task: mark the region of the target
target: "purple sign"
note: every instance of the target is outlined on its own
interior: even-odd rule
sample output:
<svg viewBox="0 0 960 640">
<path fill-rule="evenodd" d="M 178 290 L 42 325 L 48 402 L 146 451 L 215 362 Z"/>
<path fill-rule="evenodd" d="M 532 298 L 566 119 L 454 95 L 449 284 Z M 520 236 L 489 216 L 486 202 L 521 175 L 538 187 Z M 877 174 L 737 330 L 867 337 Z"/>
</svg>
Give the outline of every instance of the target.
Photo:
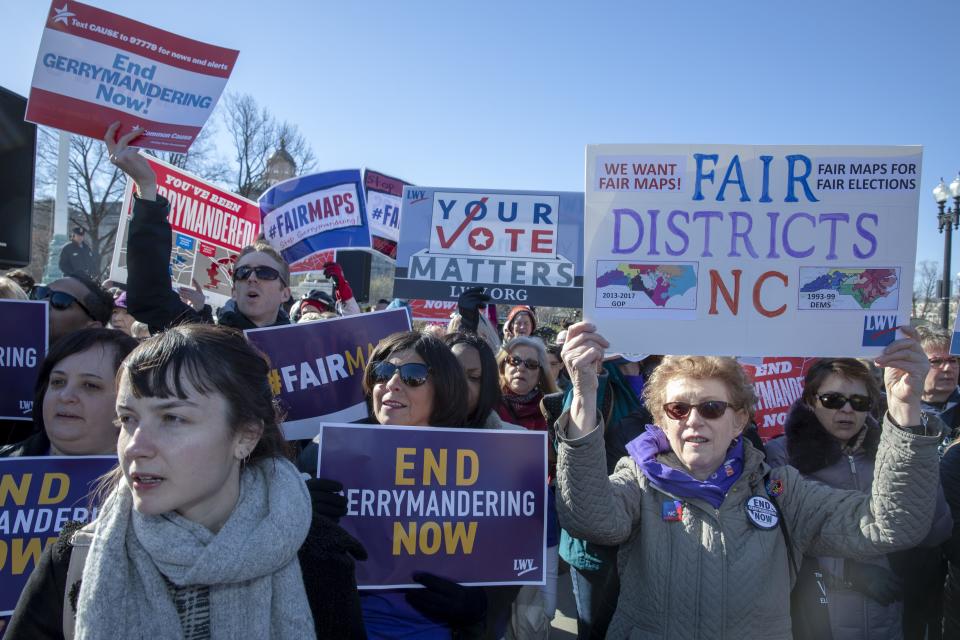
<svg viewBox="0 0 960 640">
<path fill-rule="evenodd" d="M 35 567 L 44 548 L 55 541 L 64 525 L 71 521 L 88 521 L 96 517 L 96 507 L 91 508 L 90 494 L 97 479 L 117 465 L 117 458 L 110 456 L 76 456 L 72 457 L 14 457 L 0 459 L 0 616 L 11 615 L 30 574 Z"/>
<path fill-rule="evenodd" d="M 362 390 L 362 376 L 368 357 L 378 342 L 391 334 L 411 330 L 410 317 L 404 308 L 302 324 L 247 330 L 246 334 L 249 341 L 269 356 L 271 364 L 269 379 L 274 395 L 279 396 L 288 416 L 283 427 L 287 440 L 309 439 L 317 435 L 321 419 L 342 422 L 360 420 L 367 417 L 366 401 Z"/>
<path fill-rule="evenodd" d="M 34 387 L 40 367 L 47 350 L 48 307 L 46 302 L 2 299 L 0 303 L 0 390 L 0 419 L 22 420 L 27 421 L 31 420 Z"/>
<path fill-rule="evenodd" d="M 339 524 L 363 543 L 370 557 L 356 566 L 358 588 L 369 589 L 421 587 L 411 579 L 414 571 L 425 571 L 468 585 L 544 584 L 547 474 L 546 432 L 363 425 L 323 425 L 319 435 L 318 476 L 343 482 L 349 511 Z"/>
</svg>

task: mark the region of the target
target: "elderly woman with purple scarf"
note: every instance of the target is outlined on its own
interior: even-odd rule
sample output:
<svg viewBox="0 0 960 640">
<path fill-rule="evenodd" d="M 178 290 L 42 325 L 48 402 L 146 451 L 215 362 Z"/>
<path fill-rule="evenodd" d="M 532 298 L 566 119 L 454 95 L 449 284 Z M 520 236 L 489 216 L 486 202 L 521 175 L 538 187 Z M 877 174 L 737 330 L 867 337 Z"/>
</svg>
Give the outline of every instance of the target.
<svg viewBox="0 0 960 640">
<path fill-rule="evenodd" d="M 613 474 L 607 476 L 602 423 L 596 409 L 597 366 L 608 344 L 589 322 L 571 326 L 562 354 L 575 389 L 572 404 L 556 423 L 558 444 L 557 501 L 561 525 L 574 535 L 598 544 L 617 545 L 621 592 L 607 638 L 791 638 L 790 595 L 803 554 L 861 559 L 916 545 L 930 529 L 936 499 L 938 423 L 921 415 L 920 396 L 929 364 L 911 328 L 901 328 L 907 337 L 889 344 L 875 362 L 885 368 L 888 403 L 876 462 L 876 475 L 870 494 L 836 489 L 805 479 L 789 465 L 771 469 L 760 452 L 741 436 L 754 411 L 755 391 L 738 363 L 729 357 L 667 356 L 644 387 L 644 401 L 657 423 L 631 442 Z"/>
</svg>

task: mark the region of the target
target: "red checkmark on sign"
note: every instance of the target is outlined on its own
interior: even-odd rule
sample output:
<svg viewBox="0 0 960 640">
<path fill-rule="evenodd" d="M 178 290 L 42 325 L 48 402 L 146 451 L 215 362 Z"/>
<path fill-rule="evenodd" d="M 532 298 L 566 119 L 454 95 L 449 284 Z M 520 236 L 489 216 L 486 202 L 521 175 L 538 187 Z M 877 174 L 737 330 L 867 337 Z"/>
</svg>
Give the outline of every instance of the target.
<svg viewBox="0 0 960 640">
<path fill-rule="evenodd" d="M 448 249 L 458 238 L 469 224 L 481 210 L 481 206 L 486 204 L 488 197 L 483 197 L 470 211 L 464 220 L 453 232 L 449 239 L 447 239 L 441 226 L 436 226 L 438 238 L 441 248 Z"/>
</svg>

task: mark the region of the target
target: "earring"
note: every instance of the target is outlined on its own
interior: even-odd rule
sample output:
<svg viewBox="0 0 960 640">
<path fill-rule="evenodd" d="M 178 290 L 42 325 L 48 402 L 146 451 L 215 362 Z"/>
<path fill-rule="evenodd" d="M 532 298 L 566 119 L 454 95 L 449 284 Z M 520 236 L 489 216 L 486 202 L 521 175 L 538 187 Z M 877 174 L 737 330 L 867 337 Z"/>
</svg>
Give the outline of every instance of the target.
<svg viewBox="0 0 960 640">
<path fill-rule="evenodd" d="M 240 467 L 243 468 L 249 463 L 249 461 L 251 453 L 249 451 L 241 458 L 239 458 Z"/>
</svg>

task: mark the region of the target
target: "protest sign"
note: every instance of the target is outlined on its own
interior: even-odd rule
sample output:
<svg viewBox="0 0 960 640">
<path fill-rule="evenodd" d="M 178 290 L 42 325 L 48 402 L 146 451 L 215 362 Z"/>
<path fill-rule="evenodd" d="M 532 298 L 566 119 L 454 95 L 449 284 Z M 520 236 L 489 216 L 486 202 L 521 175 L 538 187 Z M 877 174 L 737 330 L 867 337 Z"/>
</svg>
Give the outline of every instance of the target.
<svg viewBox="0 0 960 640">
<path fill-rule="evenodd" d="M 768 440 L 783 434 L 786 417 L 792 404 L 802 396 L 805 377 L 811 366 L 817 362 L 817 358 L 781 357 L 743 357 L 738 360 L 754 385 L 757 401 L 754 421 L 757 427 L 758 433 L 763 440 Z"/>
<path fill-rule="evenodd" d="M 260 225 L 259 207 L 254 202 L 219 188 L 209 182 L 162 161 L 145 155 L 146 159 L 157 176 L 158 195 L 165 197 L 170 203 L 169 221 L 173 231 L 170 264 L 172 284 L 176 287 L 191 287 L 194 280 L 201 286 L 207 302 L 214 306 L 222 306 L 231 298 L 233 266 L 241 249 L 253 242 L 259 233 Z M 129 225 L 133 210 L 133 182 L 128 180 L 121 212 L 110 272 L 110 279 L 123 283 L 127 282 L 127 249 Z"/>
<path fill-rule="evenodd" d="M 369 169 L 364 169 L 364 183 L 366 206 L 370 219 L 371 234 L 374 249 L 389 258 L 395 259 L 400 227 L 400 216 L 403 188 L 410 185 L 404 181 Z"/>
<path fill-rule="evenodd" d="M 28 301 L 0 299 L 0 396 L 0 419 L 28 421 L 32 419 L 34 388 L 48 345 L 48 304 L 44 301 Z"/>
<path fill-rule="evenodd" d="M 318 477 L 337 479 L 344 484 L 348 511 L 339 524 L 361 542 L 370 558 L 356 567 L 358 588 L 365 589 L 420 587 L 410 577 L 414 571 L 433 573 L 465 585 L 544 584 L 547 473 L 546 432 L 324 424 L 319 435 Z"/>
<path fill-rule="evenodd" d="M 307 323 L 247 330 L 247 339 L 268 356 L 271 364 L 269 379 L 274 395 L 278 396 L 287 413 L 283 428 L 285 436 L 289 440 L 313 438 L 317 434 L 321 419 L 347 422 L 367 418 L 367 409 L 362 387 L 363 374 L 368 357 L 379 341 L 393 333 L 410 330 L 410 316 L 404 308 Z"/>
<path fill-rule="evenodd" d="M 263 233 L 268 241 L 291 266 L 299 262 L 316 263 L 315 254 L 335 249 L 354 248 L 371 249 L 370 229 L 364 202 L 360 170 L 340 170 L 300 176 L 275 184 L 260 196 L 259 203 Z"/>
<path fill-rule="evenodd" d="M 45 547 L 55 542 L 65 524 L 72 521 L 91 521 L 96 515 L 96 507 L 91 508 L 90 494 L 98 478 L 118 464 L 115 456 L 87 456 L 49 457 L 13 457 L 0 459 L 0 615 L 12 615 L 20 594 Z"/>
<path fill-rule="evenodd" d="M 587 147 L 584 289 L 584 318 L 595 322 L 614 350 L 668 353 L 760 356 L 776 353 L 792 356 L 843 356 L 876 355 L 895 338 L 895 326 L 909 322 L 921 163 L 921 147 L 654 145 L 605 145 Z"/>
<path fill-rule="evenodd" d="M 482 286 L 495 303 L 520 303 L 578 308 L 581 303 L 582 265 L 583 194 L 516 191 L 490 191 L 405 187 L 400 240 L 398 248 L 394 296 L 438 300 L 456 300 L 465 287 Z"/>
<path fill-rule="evenodd" d="M 949 353 L 952 355 L 960 355 L 960 313 L 955 320 Z"/>
<path fill-rule="evenodd" d="M 120 135 L 139 125 L 146 130 L 133 144 L 137 146 L 165 151 L 186 152 L 211 114 L 234 67 L 239 52 L 190 39 L 72 0 L 57 8 L 58 0 L 51 5 L 41 41 L 30 92 L 25 120 L 101 140 L 112 121 L 121 121 Z"/>
<path fill-rule="evenodd" d="M 433 323 L 441 322 L 445 323 L 449 321 L 451 316 L 457 309 L 457 304 L 456 300 L 432 300 L 412 299 L 408 301 L 413 320 L 425 321 Z"/>
</svg>

